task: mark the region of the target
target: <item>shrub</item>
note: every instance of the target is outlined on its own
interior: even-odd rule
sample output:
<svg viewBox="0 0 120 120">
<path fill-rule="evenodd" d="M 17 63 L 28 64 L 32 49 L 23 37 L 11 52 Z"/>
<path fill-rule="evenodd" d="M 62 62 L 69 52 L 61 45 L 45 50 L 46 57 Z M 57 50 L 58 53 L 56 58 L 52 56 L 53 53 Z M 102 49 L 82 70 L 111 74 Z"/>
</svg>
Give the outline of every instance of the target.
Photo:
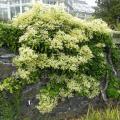
<svg viewBox="0 0 120 120">
<path fill-rule="evenodd" d="M 111 48 L 113 46 L 110 34 L 110 31 L 107 26 L 103 21 L 99 20 L 95 20 L 87 22 L 74 17 L 66 13 L 55 8 L 49 8 L 47 9 L 39 5 L 34 7 L 29 11 L 15 19 L 12 24 L 16 28 L 21 29 L 25 33 L 20 37 L 19 41 L 21 45 L 19 49 L 19 55 L 14 59 L 14 63 L 18 69 L 15 76 L 17 82 L 14 81 L 12 86 L 9 81 L 10 87 L 7 88 L 11 88 L 15 84 L 14 83 L 18 84 L 17 89 L 19 85 L 25 86 L 23 85 L 31 84 L 36 82 L 45 76 L 49 80 L 46 85 L 42 88 L 37 96 L 39 103 L 37 107 L 42 113 L 49 112 L 55 107 L 62 98 L 71 97 L 75 95 L 86 96 L 90 98 L 97 96 L 100 92 L 99 86 L 102 78 L 108 70 L 108 64 L 106 61 L 106 56 L 105 52 L 107 52 L 105 48 L 107 47 Z"/>
<path fill-rule="evenodd" d="M 5 47 L 15 52 L 16 51 L 18 50 L 19 44 L 19 38 L 22 34 L 22 32 L 19 28 L 15 27 L 14 27 L 10 24 L 1 22 L 0 25 L 0 46 Z"/>
<path fill-rule="evenodd" d="M 24 35 L 20 37 L 20 42 L 23 46 L 19 49 L 21 54 L 15 58 L 14 62 L 18 69 L 16 76 L 22 80 L 27 84 L 31 84 L 32 83 L 37 82 L 38 79 L 42 77 L 44 73 L 48 75 L 49 81 L 45 87 L 40 90 L 40 94 L 36 96 L 40 101 L 37 107 L 42 113 L 46 112 L 50 112 L 57 104 L 58 100 L 59 100 L 63 97 L 70 97 L 75 94 L 79 94 L 81 96 L 86 96 L 92 98 L 99 94 L 99 86 L 101 77 L 105 75 L 107 69 L 106 56 L 104 55 L 105 47 L 108 46 L 112 46 L 111 38 L 109 32 L 109 30 L 107 26 L 104 22 L 100 20 L 96 20 L 88 22 L 83 21 L 79 19 L 73 17 L 62 11 L 58 10 L 54 8 L 50 9 L 45 9 L 39 6 L 35 6 L 31 11 L 26 13 L 14 20 L 13 25 L 26 31 L 25 32 Z"/>
</svg>

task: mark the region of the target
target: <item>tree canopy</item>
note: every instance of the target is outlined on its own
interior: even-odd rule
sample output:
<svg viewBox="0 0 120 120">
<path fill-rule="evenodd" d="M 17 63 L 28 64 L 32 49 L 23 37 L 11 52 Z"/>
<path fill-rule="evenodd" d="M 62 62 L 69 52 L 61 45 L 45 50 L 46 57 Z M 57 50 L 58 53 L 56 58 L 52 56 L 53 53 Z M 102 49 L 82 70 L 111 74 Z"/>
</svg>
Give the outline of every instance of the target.
<svg viewBox="0 0 120 120">
<path fill-rule="evenodd" d="M 95 15 L 97 18 L 101 18 L 105 21 L 110 25 L 117 25 L 118 21 L 119 23 L 120 17 L 120 0 L 98 0 L 96 1 L 98 6 L 97 8 L 96 6 Z"/>
</svg>

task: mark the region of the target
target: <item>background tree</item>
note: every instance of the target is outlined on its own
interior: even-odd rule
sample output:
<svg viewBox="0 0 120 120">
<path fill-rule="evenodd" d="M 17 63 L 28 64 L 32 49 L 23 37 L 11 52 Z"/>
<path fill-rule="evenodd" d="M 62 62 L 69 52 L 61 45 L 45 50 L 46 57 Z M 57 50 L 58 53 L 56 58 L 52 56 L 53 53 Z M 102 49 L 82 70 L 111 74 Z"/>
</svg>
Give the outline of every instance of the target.
<svg viewBox="0 0 120 120">
<path fill-rule="evenodd" d="M 96 7 L 95 14 L 95 15 L 97 18 L 101 18 L 108 23 L 109 26 L 117 26 L 117 25 L 119 21 L 120 15 L 120 11 L 119 13 L 120 9 L 120 0 L 96 0 L 97 4 L 98 7 Z"/>
</svg>

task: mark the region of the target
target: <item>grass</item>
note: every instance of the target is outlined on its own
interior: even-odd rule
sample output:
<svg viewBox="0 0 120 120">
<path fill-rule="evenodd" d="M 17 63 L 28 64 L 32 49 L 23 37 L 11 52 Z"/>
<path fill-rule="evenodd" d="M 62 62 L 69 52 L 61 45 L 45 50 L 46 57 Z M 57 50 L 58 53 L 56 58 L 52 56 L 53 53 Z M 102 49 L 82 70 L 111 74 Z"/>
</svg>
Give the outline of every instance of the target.
<svg viewBox="0 0 120 120">
<path fill-rule="evenodd" d="M 79 119 L 72 119 L 75 120 L 120 120 L 120 106 L 117 107 L 116 107 L 112 108 L 114 107 L 109 107 L 103 110 L 94 110 L 91 106 L 89 109 L 87 113 L 88 114 Z"/>
</svg>

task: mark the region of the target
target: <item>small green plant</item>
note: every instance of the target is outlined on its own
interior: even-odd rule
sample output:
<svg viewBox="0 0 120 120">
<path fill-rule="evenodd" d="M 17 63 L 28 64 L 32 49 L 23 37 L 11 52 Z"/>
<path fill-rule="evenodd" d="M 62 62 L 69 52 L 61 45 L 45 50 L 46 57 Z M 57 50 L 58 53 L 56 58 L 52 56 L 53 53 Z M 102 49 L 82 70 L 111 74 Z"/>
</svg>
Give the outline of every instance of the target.
<svg viewBox="0 0 120 120">
<path fill-rule="evenodd" d="M 107 94 L 109 98 L 112 98 L 118 100 L 120 99 L 120 82 L 119 78 L 111 76 L 111 78 L 108 85 Z"/>
<path fill-rule="evenodd" d="M 120 111 L 119 107 L 115 107 L 113 108 L 109 107 L 104 110 L 95 110 L 92 108 L 89 109 L 87 115 L 86 115 L 83 117 L 79 119 L 75 119 L 78 120 L 120 120 Z"/>
<path fill-rule="evenodd" d="M 17 96 L 19 95 L 11 95 L 11 97 L 8 97 L 8 93 L 4 91 L 0 92 L 0 120 L 18 120 L 19 110 L 20 106 L 19 108 L 20 104 L 20 97 Z"/>
</svg>

